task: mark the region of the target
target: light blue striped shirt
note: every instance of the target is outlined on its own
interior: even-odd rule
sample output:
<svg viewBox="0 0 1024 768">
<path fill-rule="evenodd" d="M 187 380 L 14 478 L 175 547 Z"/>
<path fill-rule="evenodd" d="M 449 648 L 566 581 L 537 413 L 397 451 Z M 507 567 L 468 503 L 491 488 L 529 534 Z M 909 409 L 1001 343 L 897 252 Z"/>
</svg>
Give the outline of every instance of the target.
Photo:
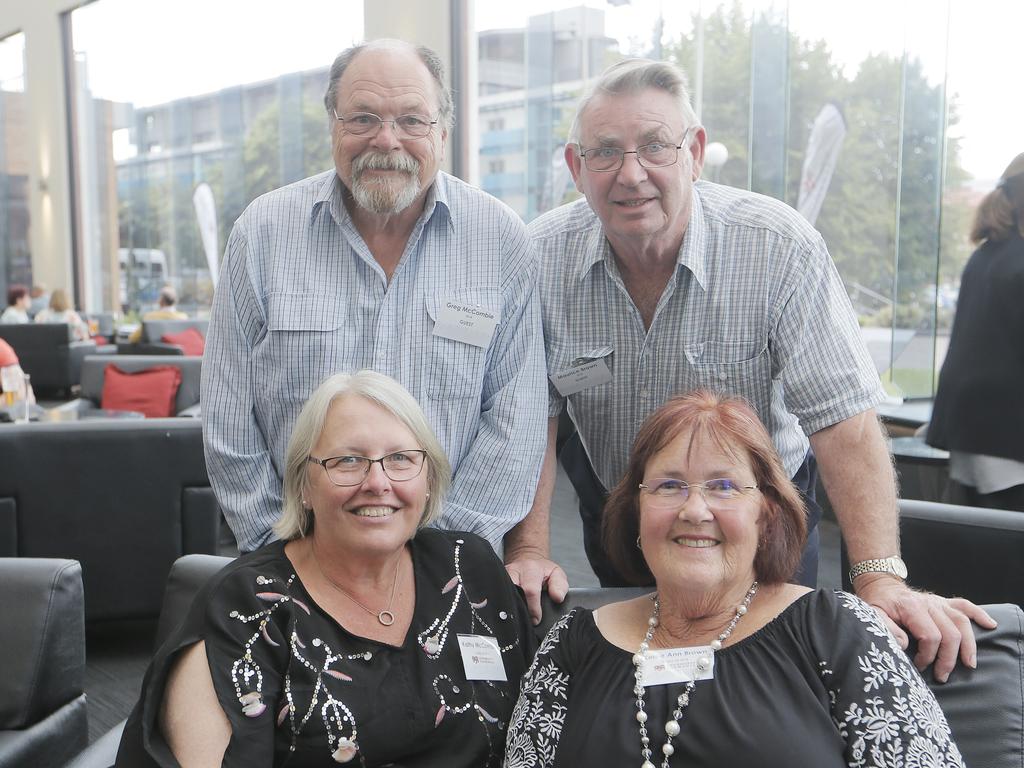
<svg viewBox="0 0 1024 768">
<path fill-rule="evenodd" d="M 808 435 L 873 407 L 885 396 L 842 282 L 819 233 L 790 207 L 767 197 L 702 181 L 695 186 L 691 216 L 677 259 L 676 269 L 657 305 L 650 330 L 646 329 L 621 277 L 600 221 L 584 199 L 564 206 L 537 218 L 529 227 L 542 267 L 540 289 L 549 373 L 555 374 L 570 368 L 574 361 L 603 356 L 613 380 L 563 398 L 552 386 L 549 415 L 558 415 L 567 404 L 597 476 L 609 491 L 625 473 L 632 442 L 644 419 L 674 394 L 704 388 L 744 397 L 763 420 L 790 476 L 795 474 L 808 450 Z"/>
<path fill-rule="evenodd" d="M 369 367 L 399 380 L 419 401 L 452 465 L 454 478 L 439 528 L 477 532 L 497 549 L 505 532 L 526 515 L 531 506 L 545 446 L 546 398 L 545 367 L 539 303 L 535 297 L 537 263 L 522 220 L 502 203 L 453 177 L 439 173 L 390 283 L 354 226 L 341 200 L 341 186 L 333 170 L 260 196 L 237 220 L 229 239 L 214 301 L 203 369 L 202 394 L 206 456 L 211 483 L 243 552 L 268 542 L 282 507 L 283 458 L 290 432 L 303 403 L 320 382 L 331 374 Z M 431 334 L 441 306 L 453 300 L 482 306 L 495 312 L 500 320 L 486 349 Z"/>
</svg>

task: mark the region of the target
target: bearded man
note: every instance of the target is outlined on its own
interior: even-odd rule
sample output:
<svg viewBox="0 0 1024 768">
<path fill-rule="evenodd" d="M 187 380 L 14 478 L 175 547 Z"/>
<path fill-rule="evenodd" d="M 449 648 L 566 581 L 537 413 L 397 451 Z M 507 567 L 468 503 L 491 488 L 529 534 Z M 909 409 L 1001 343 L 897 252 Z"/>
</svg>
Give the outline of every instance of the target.
<svg viewBox="0 0 1024 768">
<path fill-rule="evenodd" d="M 333 64 L 324 101 L 330 121 L 335 169 L 268 193 L 251 203 L 232 228 L 214 301 L 203 369 L 202 392 L 206 457 L 211 483 L 243 553 L 267 543 L 281 510 L 281 481 L 286 443 L 303 402 L 324 378 L 337 372 L 370 368 L 396 378 L 418 399 L 449 458 L 454 476 L 439 527 L 476 532 L 498 547 L 504 533 L 525 516 L 531 505 L 545 447 L 545 364 L 539 307 L 533 292 L 538 266 L 522 220 L 501 202 L 439 170 L 452 120 L 452 100 L 439 57 L 428 48 L 382 39 L 341 52 Z"/>
</svg>

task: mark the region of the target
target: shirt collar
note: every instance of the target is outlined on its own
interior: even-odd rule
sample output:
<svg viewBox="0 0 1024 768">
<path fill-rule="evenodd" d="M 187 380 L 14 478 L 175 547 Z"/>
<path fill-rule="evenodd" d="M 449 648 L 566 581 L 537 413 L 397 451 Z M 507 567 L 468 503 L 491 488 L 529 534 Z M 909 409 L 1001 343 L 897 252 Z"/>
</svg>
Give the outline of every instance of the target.
<svg viewBox="0 0 1024 768">
<path fill-rule="evenodd" d="M 698 187 L 694 185 L 692 197 L 690 219 L 676 259 L 677 265 L 687 268 L 694 276 L 702 288 L 706 288 L 707 224 Z M 606 262 L 611 274 L 619 274 L 613 259 L 613 253 L 609 242 L 604 235 L 603 227 L 595 227 L 590 230 L 584 258 L 580 264 L 577 276 L 578 281 L 583 279 L 597 263 Z"/>
</svg>

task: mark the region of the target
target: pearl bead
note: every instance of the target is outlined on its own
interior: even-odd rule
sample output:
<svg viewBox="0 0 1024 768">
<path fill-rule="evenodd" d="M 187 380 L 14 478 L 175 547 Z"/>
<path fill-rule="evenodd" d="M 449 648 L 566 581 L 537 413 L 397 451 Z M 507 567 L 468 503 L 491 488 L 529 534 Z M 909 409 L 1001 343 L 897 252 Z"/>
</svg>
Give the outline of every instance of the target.
<svg viewBox="0 0 1024 768">
<path fill-rule="evenodd" d="M 718 639 L 714 639 L 710 644 L 711 648 L 715 651 L 721 650 L 722 646 L 722 641 Z"/>
<path fill-rule="evenodd" d="M 638 667 L 642 664 L 644 660 L 644 656 L 638 652 L 632 657 L 632 661 L 633 665 Z"/>
<path fill-rule="evenodd" d="M 710 664 L 710 659 L 707 657 L 700 657 L 698 661 L 698 667 L 702 670 L 707 668 Z"/>
<path fill-rule="evenodd" d="M 669 743 L 667 743 L 662 746 L 662 751 L 666 756 L 670 756 L 674 754 L 675 748 Z"/>
<path fill-rule="evenodd" d="M 648 760 L 645 760 L 641 767 L 642 768 L 656 768 L 656 766 Z"/>
<path fill-rule="evenodd" d="M 742 616 L 746 614 L 748 609 L 746 605 L 740 605 L 737 609 L 737 613 L 741 616 Z"/>
<path fill-rule="evenodd" d="M 652 616 L 648 619 L 648 623 L 651 628 L 659 626 L 659 620 L 657 616 Z"/>
<path fill-rule="evenodd" d="M 680 732 L 680 726 L 678 722 L 673 720 L 669 721 L 665 724 L 665 732 L 669 737 L 673 737 L 677 736 Z"/>
<path fill-rule="evenodd" d="M 647 713 L 643 710 L 639 710 L 636 714 L 636 720 L 641 723 L 646 723 L 648 717 Z"/>
</svg>

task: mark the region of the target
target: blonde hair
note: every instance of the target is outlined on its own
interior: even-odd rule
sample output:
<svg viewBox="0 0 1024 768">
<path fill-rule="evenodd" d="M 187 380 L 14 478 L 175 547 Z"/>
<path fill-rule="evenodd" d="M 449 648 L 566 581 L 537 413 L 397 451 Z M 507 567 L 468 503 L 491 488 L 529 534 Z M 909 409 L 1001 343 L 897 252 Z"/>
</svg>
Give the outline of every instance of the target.
<svg viewBox="0 0 1024 768">
<path fill-rule="evenodd" d="M 419 527 L 424 527 L 440 517 L 443 506 L 443 498 L 451 482 L 451 469 L 447 458 L 417 402 L 405 388 L 392 378 L 374 371 L 365 369 L 352 374 L 343 373 L 332 375 L 322 382 L 305 403 L 296 421 L 286 450 L 283 486 L 283 513 L 274 526 L 274 532 L 280 539 L 291 540 L 305 536 L 312 530 L 313 513 L 302 505 L 302 499 L 309 480 L 309 455 L 323 431 L 329 409 L 335 400 L 348 396 L 358 396 L 378 405 L 390 413 L 410 430 L 421 448 L 426 451 L 428 497 Z"/>
<path fill-rule="evenodd" d="M 65 290 L 58 288 L 52 291 L 49 303 L 49 308 L 56 312 L 63 312 L 71 309 L 71 304 L 68 296 Z"/>
</svg>

